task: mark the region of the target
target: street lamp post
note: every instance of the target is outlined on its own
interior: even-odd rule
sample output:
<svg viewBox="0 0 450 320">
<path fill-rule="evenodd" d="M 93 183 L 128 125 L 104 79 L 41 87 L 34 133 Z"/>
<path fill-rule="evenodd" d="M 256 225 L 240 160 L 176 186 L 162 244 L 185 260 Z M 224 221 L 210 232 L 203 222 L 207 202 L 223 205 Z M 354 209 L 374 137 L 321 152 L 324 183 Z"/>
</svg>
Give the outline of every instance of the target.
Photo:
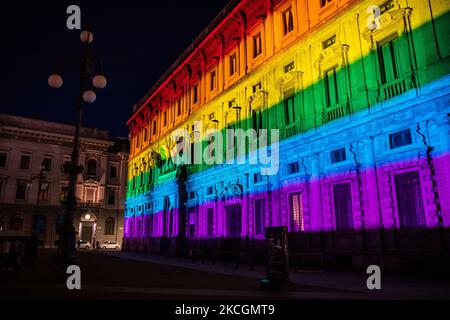
<svg viewBox="0 0 450 320">
<path fill-rule="evenodd" d="M 73 148 L 70 162 L 64 164 L 63 169 L 68 176 L 69 180 L 69 187 L 65 205 L 66 207 L 64 222 L 61 231 L 60 244 L 57 257 L 59 262 L 63 264 L 71 264 L 75 259 L 75 229 L 73 225 L 74 216 L 77 210 L 77 200 L 76 195 L 77 177 L 83 171 L 84 167 L 79 164 L 80 140 L 80 136 L 83 108 L 85 103 L 93 103 L 96 99 L 95 91 L 93 91 L 91 85 L 98 89 L 103 89 L 107 82 L 103 74 L 95 74 L 94 61 L 88 46 L 93 40 L 93 34 L 89 31 L 82 31 L 80 35 L 80 39 L 83 44 L 80 67 L 80 90 L 76 110 L 76 118 Z M 61 76 L 57 74 L 52 74 L 47 81 L 52 88 L 58 88 L 62 86 L 63 80 Z"/>
</svg>

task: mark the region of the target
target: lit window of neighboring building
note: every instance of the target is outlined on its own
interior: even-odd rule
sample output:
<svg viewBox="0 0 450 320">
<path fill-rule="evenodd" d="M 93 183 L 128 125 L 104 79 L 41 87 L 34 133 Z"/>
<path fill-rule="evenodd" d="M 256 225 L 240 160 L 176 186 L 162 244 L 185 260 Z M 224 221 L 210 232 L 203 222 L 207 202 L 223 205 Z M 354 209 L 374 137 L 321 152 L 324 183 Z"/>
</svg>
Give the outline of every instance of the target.
<svg viewBox="0 0 450 320">
<path fill-rule="evenodd" d="M 39 200 L 44 201 L 49 201 L 49 185 L 48 183 L 44 183 L 41 185 L 41 189 L 39 191 Z"/>
<path fill-rule="evenodd" d="M 283 29 L 284 35 L 286 35 L 292 31 L 293 31 L 294 27 L 294 21 L 292 12 L 292 8 L 290 8 L 282 12 L 283 24 Z"/>
</svg>

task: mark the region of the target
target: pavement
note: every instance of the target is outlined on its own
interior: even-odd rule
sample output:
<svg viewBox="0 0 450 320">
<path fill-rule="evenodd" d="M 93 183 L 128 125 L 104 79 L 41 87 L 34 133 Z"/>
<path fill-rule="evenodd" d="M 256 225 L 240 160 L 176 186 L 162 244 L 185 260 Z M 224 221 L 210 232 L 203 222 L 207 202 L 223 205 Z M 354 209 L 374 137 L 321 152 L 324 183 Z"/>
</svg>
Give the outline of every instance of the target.
<svg viewBox="0 0 450 320">
<path fill-rule="evenodd" d="M 0 299 L 47 299 L 68 300 L 74 299 L 97 300 L 137 300 L 175 300 L 179 299 L 200 300 L 234 300 L 238 299 L 277 300 L 304 300 L 329 299 L 350 300 L 361 299 L 365 300 L 380 299 L 450 299 L 450 285 L 448 280 L 413 278 L 406 276 L 381 276 L 382 290 L 368 290 L 366 284 L 368 275 L 348 272 L 294 272 L 290 274 L 290 282 L 277 291 L 267 291 L 260 288 L 259 281 L 265 274 L 263 266 L 256 266 L 251 271 L 249 265 L 240 265 L 238 269 L 233 263 L 227 265 L 196 262 L 180 260 L 176 258 L 139 253 L 104 251 L 91 250 L 78 252 L 77 264 L 81 270 L 81 290 L 68 290 L 66 284 L 68 274 L 54 263 L 55 251 L 48 249 L 39 250 L 38 260 L 34 263 L 25 264 L 21 270 L 0 271 Z"/>
</svg>

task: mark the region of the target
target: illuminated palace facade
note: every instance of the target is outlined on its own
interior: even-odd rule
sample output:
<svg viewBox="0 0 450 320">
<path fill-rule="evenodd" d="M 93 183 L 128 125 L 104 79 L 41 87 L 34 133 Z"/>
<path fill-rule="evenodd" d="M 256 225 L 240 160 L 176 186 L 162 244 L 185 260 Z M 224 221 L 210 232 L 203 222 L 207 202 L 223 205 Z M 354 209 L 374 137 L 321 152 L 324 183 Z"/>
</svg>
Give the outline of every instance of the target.
<svg viewBox="0 0 450 320">
<path fill-rule="evenodd" d="M 412 251 L 430 253 L 450 245 L 446 230 L 450 225 L 450 21 L 449 16 L 450 2 L 434 0 L 307 0 L 244 0 L 231 2 L 211 23 L 134 108 L 128 123 L 131 142 L 124 238 L 124 249 L 157 252 L 174 252 L 189 243 L 218 243 L 230 238 L 262 243 L 266 226 L 287 226 L 291 251 L 318 251 L 355 256 L 359 253 Z M 226 142 L 225 129 L 277 129 L 279 157 L 271 157 L 279 172 L 272 175 L 263 174 L 260 168 L 269 166 L 249 161 L 256 155 L 246 150 L 243 163 L 191 164 L 174 162 L 174 141 L 171 134 L 180 127 L 192 136 L 191 148 L 184 149 L 190 159 L 210 147 L 212 157 L 235 151 L 236 147 L 218 147 L 217 139 L 206 136 L 206 129 L 216 129 Z M 275 155 L 275 143 L 269 133 L 269 147 L 263 150 L 269 155 Z"/>
</svg>

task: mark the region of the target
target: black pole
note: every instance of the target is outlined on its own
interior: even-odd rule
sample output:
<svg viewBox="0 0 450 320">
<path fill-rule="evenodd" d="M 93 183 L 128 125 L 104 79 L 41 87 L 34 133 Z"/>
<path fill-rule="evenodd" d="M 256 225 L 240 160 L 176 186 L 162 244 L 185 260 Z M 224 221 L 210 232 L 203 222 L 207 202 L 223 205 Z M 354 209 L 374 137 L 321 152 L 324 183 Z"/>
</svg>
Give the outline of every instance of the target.
<svg viewBox="0 0 450 320">
<path fill-rule="evenodd" d="M 83 95 L 85 87 L 85 81 L 89 64 L 89 60 L 87 48 L 85 48 L 82 53 L 80 73 L 80 91 L 76 111 L 76 120 L 73 150 L 71 156 L 71 162 L 67 165 L 64 166 L 64 172 L 69 175 L 69 187 L 66 205 L 66 210 L 65 217 L 62 229 L 60 246 L 58 256 L 60 262 L 64 265 L 69 265 L 75 261 L 75 229 L 73 225 L 74 216 L 77 211 L 77 202 L 76 195 L 77 177 L 83 170 L 83 166 L 79 165 L 80 133 L 83 110 Z"/>
</svg>

